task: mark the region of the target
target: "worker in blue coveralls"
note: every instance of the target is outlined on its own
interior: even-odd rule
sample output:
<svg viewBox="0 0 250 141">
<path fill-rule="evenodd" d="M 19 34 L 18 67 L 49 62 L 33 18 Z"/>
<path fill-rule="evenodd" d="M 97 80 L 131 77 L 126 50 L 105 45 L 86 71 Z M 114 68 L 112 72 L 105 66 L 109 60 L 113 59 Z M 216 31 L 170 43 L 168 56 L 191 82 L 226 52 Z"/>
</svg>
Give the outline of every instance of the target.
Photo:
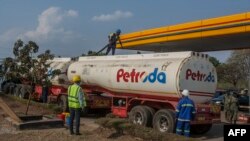
<svg viewBox="0 0 250 141">
<path fill-rule="evenodd" d="M 119 28 L 115 33 L 111 33 L 109 36 L 109 42 L 107 46 L 106 56 L 107 55 L 108 55 L 111 49 L 112 51 L 112 55 L 116 54 L 115 53 L 116 45 L 116 43 L 118 40 L 122 48 L 122 43 L 120 39 L 121 30 Z"/>
<path fill-rule="evenodd" d="M 183 135 L 189 137 L 190 135 L 190 121 L 194 119 L 196 111 L 195 108 L 194 102 L 188 97 L 189 95 L 189 91 L 186 89 L 185 88 L 182 92 L 183 97 L 182 97 L 178 103 L 176 110 L 177 125 L 176 126 L 176 134 L 181 135 Z"/>
</svg>

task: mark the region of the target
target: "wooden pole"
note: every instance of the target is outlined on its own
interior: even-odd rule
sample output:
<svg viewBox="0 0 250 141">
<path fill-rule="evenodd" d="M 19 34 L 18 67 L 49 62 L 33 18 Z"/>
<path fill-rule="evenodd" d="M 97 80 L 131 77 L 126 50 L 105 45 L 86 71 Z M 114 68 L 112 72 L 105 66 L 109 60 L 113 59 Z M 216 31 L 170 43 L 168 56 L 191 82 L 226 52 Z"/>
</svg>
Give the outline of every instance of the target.
<svg viewBox="0 0 250 141">
<path fill-rule="evenodd" d="M 29 98 L 27 104 L 25 115 L 29 114 L 28 113 L 30 103 L 31 99 L 31 93 L 29 91 Z"/>
<path fill-rule="evenodd" d="M 19 123 L 22 123 L 22 121 L 14 112 L 2 99 L 1 97 L 0 99 L 0 107 L 2 107 L 2 108 L 5 112 L 7 115 L 8 115 L 14 120 Z"/>
</svg>

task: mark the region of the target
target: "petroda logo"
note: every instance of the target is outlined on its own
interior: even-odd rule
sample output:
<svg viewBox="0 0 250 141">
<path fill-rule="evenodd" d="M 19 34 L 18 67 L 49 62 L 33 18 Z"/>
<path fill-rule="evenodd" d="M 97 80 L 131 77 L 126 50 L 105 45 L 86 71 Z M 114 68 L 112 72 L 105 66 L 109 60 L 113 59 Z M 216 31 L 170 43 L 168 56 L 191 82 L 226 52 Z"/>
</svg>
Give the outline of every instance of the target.
<svg viewBox="0 0 250 141">
<path fill-rule="evenodd" d="M 144 83 L 148 82 L 150 83 L 154 83 L 156 82 L 164 84 L 166 83 L 166 73 L 164 72 L 160 72 L 159 73 L 158 68 L 155 68 L 153 72 L 150 72 L 147 76 L 145 71 L 141 72 L 140 71 L 136 71 L 136 69 L 132 69 L 132 71 L 128 72 L 123 69 L 119 69 L 117 72 L 117 82 L 126 82 L 139 83 L 137 82 L 142 81 Z"/>
<path fill-rule="evenodd" d="M 213 74 L 211 73 L 213 72 L 209 72 L 209 74 L 205 74 L 205 73 L 198 71 L 200 70 L 196 71 L 192 71 L 191 69 L 187 69 L 186 72 L 186 80 L 189 80 L 190 79 L 194 81 L 198 81 L 209 82 L 215 82 L 215 78 Z"/>
</svg>

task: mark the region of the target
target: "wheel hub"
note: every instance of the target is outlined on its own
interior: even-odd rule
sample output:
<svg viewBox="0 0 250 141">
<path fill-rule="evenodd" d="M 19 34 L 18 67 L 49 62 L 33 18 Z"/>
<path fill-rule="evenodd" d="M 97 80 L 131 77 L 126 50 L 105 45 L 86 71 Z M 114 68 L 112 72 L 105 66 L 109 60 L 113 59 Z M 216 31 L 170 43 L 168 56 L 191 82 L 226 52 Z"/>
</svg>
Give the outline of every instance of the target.
<svg viewBox="0 0 250 141">
<path fill-rule="evenodd" d="M 169 123 L 166 116 L 161 116 L 159 121 L 160 129 L 161 132 L 167 132 L 169 128 Z"/>
<path fill-rule="evenodd" d="M 141 113 L 136 113 L 135 116 L 134 120 L 134 124 L 137 124 L 142 125 L 143 121 L 143 119 Z"/>
</svg>

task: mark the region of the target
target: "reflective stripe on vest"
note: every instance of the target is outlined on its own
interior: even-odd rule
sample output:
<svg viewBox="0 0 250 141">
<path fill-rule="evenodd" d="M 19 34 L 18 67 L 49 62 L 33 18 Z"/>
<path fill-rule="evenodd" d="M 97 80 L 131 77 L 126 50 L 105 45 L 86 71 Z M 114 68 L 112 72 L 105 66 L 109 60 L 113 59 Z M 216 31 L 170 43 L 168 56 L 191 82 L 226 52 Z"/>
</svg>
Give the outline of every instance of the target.
<svg viewBox="0 0 250 141">
<path fill-rule="evenodd" d="M 69 108 L 80 108 L 80 104 L 79 102 L 78 95 L 80 88 L 80 86 L 74 84 L 74 85 L 69 86 L 68 91 L 68 102 Z"/>
</svg>

